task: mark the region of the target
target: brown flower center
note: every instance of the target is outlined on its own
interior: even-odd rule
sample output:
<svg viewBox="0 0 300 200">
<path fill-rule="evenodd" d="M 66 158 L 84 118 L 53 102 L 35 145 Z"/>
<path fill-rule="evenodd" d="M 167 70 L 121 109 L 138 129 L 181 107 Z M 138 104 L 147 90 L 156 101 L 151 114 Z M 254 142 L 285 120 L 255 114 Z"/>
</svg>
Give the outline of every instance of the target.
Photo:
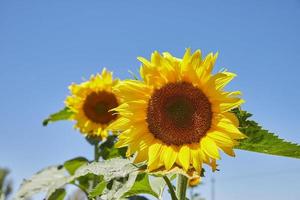
<svg viewBox="0 0 300 200">
<path fill-rule="evenodd" d="M 96 123 L 105 124 L 107 124 L 118 117 L 116 112 L 110 112 L 108 111 L 118 106 L 118 102 L 115 95 L 109 92 L 103 91 L 99 91 L 101 92 L 93 92 L 87 96 L 83 106 L 83 110 L 87 118 Z"/>
<path fill-rule="evenodd" d="M 205 136 L 206 132 L 210 129 L 212 117 L 211 105 L 208 99 L 200 89 L 195 87 L 192 84 L 185 82 L 179 83 L 170 83 L 157 90 L 155 90 L 149 101 L 147 112 L 148 130 L 157 138 L 169 145 L 180 145 L 194 143 L 198 143 L 203 136 Z"/>
</svg>

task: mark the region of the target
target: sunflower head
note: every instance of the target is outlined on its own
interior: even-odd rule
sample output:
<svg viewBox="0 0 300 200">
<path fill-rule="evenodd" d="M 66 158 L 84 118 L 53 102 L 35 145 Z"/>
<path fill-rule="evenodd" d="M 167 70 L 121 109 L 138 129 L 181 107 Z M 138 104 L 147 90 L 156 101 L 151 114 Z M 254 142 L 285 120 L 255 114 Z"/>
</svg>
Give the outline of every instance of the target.
<svg viewBox="0 0 300 200">
<path fill-rule="evenodd" d="M 110 125 L 109 129 L 116 130 L 122 130 L 117 144 L 119 147 L 128 146 L 127 156 L 136 153 L 136 162 L 147 161 L 149 171 L 165 168 L 167 171 L 176 166 L 182 168 L 184 171 L 195 170 L 200 173 L 204 162 L 216 170 L 216 160 L 220 158 L 219 150 L 222 150 L 230 156 L 234 156 L 233 148 L 237 143 L 238 139 L 244 138 L 244 136 L 238 129 L 238 120 L 230 111 L 244 102 L 239 98 L 240 92 L 228 92 L 224 91 L 225 85 L 231 81 L 235 75 L 226 71 L 220 72 L 216 74 L 212 74 L 212 70 L 218 54 L 209 54 L 203 60 L 200 49 L 192 54 L 189 48 L 187 49 L 182 59 L 177 58 L 168 53 L 161 54 L 157 52 L 153 53 L 150 60 L 143 58 L 138 58 L 142 64 L 140 71 L 142 80 L 128 80 L 120 82 L 114 90 L 121 98 L 123 103 L 114 110 L 120 113 L 120 118 Z"/>
<path fill-rule="evenodd" d="M 201 180 L 201 178 L 199 175 L 198 177 L 190 178 L 188 181 L 189 187 L 195 187 L 199 185 Z"/>
<path fill-rule="evenodd" d="M 110 111 L 111 109 L 116 108 L 119 104 L 119 99 L 117 95 L 112 91 L 112 87 L 118 83 L 118 80 L 114 80 L 111 73 L 104 68 L 101 74 L 92 75 L 89 80 L 80 84 L 72 84 L 69 88 L 72 95 L 68 96 L 65 102 L 66 106 L 70 108 L 74 112 L 72 119 L 76 121 L 75 127 L 80 130 L 80 132 L 90 137 L 96 137 L 100 139 L 107 137 L 108 133 L 107 126 L 118 118 L 118 115 L 116 111 Z"/>
</svg>

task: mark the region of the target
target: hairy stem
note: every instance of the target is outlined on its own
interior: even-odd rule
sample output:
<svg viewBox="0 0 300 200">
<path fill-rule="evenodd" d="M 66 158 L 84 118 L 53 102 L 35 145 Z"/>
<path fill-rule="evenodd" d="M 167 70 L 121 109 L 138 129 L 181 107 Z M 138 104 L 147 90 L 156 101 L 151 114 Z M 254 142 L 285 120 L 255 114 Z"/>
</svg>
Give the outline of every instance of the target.
<svg viewBox="0 0 300 200">
<path fill-rule="evenodd" d="M 169 189 L 171 196 L 172 200 L 178 200 L 178 199 L 175 193 L 173 186 L 171 182 L 167 176 L 163 176 L 164 179 Z"/>
<path fill-rule="evenodd" d="M 100 157 L 99 146 L 100 142 L 99 141 L 95 143 L 94 146 L 94 161 L 97 162 L 98 162 Z M 93 188 L 97 186 L 98 182 L 97 176 L 95 175 L 94 174 L 93 187 Z"/>
<path fill-rule="evenodd" d="M 181 174 L 178 174 L 177 185 L 176 191 L 178 199 L 179 200 L 185 200 L 186 198 L 186 194 L 188 179 L 187 177 Z"/>
<path fill-rule="evenodd" d="M 100 142 L 97 142 L 94 146 L 94 161 L 98 162 L 100 157 L 99 150 L 99 146 Z"/>
</svg>

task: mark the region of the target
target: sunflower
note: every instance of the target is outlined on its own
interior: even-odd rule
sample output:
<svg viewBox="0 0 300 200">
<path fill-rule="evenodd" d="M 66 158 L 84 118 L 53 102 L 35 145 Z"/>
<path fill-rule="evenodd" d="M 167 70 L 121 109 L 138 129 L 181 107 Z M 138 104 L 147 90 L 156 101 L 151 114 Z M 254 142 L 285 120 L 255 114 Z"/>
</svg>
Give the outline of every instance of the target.
<svg viewBox="0 0 300 200">
<path fill-rule="evenodd" d="M 153 53 L 150 61 L 140 57 L 138 59 L 142 64 L 140 71 L 142 80 L 127 80 L 119 83 L 114 90 L 119 95 L 122 100 L 122 104 L 113 110 L 119 112 L 120 118 L 110 125 L 108 129 L 115 130 L 122 130 L 119 136 L 118 147 L 128 147 L 127 156 L 136 154 L 135 162 L 147 161 L 148 170 L 169 170 L 173 167 L 179 167 L 186 171 L 194 170 L 200 174 L 203 162 L 209 165 L 215 170 L 216 168 L 216 160 L 220 159 L 220 155 L 219 150 L 223 150 L 227 155 L 234 156 L 233 146 L 237 145 L 237 140 L 245 137 L 238 129 L 238 120 L 230 111 L 243 103 L 239 97 L 240 91 L 230 92 L 225 92 L 223 87 L 234 78 L 235 74 L 225 71 L 213 75 L 212 71 L 217 55 L 211 53 L 202 60 L 200 49 L 192 54 L 190 49 L 187 49 L 182 59 L 174 57 L 169 53 L 163 53 L 162 55 L 157 52 Z"/>
<path fill-rule="evenodd" d="M 116 108 L 119 104 L 119 99 L 117 95 L 112 91 L 112 87 L 118 83 L 118 80 L 114 80 L 111 73 L 104 68 L 101 74 L 92 75 L 89 80 L 80 84 L 72 84 L 69 88 L 71 95 L 67 97 L 65 103 L 67 107 L 71 109 L 74 113 L 71 118 L 76 121 L 75 128 L 79 129 L 81 133 L 89 137 L 96 137 L 101 139 L 107 137 L 109 132 L 107 128 L 109 124 L 116 120 L 118 116 L 117 112 L 114 111 L 110 112 L 111 109 Z"/>
<path fill-rule="evenodd" d="M 189 187 L 195 187 L 199 185 L 201 180 L 201 179 L 200 175 L 199 177 L 191 178 L 188 180 L 188 183 Z"/>
</svg>

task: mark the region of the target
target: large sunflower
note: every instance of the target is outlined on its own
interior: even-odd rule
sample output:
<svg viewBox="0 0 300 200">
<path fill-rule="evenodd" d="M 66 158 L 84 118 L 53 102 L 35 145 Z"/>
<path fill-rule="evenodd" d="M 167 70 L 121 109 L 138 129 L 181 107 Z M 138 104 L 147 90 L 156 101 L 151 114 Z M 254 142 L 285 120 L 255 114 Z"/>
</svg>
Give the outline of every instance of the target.
<svg viewBox="0 0 300 200">
<path fill-rule="evenodd" d="M 224 71 L 216 74 L 212 76 L 212 71 L 217 55 L 209 54 L 202 60 L 200 49 L 192 54 L 189 48 L 182 59 L 177 58 L 168 53 L 164 53 L 161 55 L 157 52 L 153 53 L 150 61 L 140 57 L 138 58 L 142 63 L 140 70 L 142 81 L 138 80 L 129 80 L 119 83 L 115 90 L 120 96 L 123 103 L 113 111 L 119 112 L 120 118 L 108 127 L 112 130 L 122 130 L 117 145 L 119 147 L 128 146 L 127 156 L 137 153 L 135 162 L 147 161 L 148 169 L 151 171 L 161 168 L 168 170 L 176 166 L 181 167 L 184 171 L 195 170 L 200 173 L 203 163 L 210 164 L 215 171 L 216 167 L 216 160 L 220 158 L 219 149 L 223 150 L 227 155 L 234 156 L 233 147 L 237 144 L 236 140 L 245 137 L 238 129 L 238 120 L 230 111 L 244 102 L 239 98 L 240 92 L 227 92 L 223 91 L 224 86 L 234 78 L 235 74 Z"/>
<path fill-rule="evenodd" d="M 94 75 L 93 74 L 89 80 L 80 84 L 72 84 L 69 88 L 71 95 L 67 97 L 65 103 L 67 107 L 71 109 L 74 113 L 71 119 L 76 120 L 75 128 L 79 129 L 81 133 L 82 133 L 90 137 L 99 137 L 100 139 L 108 137 L 108 125 L 117 119 L 118 115 L 115 111 L 110 112 L 111 109 L 116 108 L 119 104 L 119 99 L 117 95 L 112 91 L 112 87 L 118 83 L 118 79 L 114 80 L 111 73 L 104 68 L 101 74 Z"/>
</svg>

